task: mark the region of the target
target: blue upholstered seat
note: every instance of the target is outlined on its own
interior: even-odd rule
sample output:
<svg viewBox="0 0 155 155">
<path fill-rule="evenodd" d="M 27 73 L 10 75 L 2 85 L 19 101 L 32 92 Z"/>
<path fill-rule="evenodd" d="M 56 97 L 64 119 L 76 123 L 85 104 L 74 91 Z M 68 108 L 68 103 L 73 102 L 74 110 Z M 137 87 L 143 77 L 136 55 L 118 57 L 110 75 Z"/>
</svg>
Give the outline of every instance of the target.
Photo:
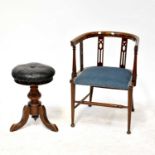
<svg viewBox="0 0 155 155">
<path fill-rule="evenodd" d="M 98 66 L 100 67 L 94 66 L 92 67 L 88 67 L 83 70 L 75 79 L 75 84 L 83 85 L 87 85 L 99 87 L 109 88 L 116 89 L 120 89 L 127 90 L 129 86 L 131 80 L 132 74 L 130 70 L 122 68 L 112 67 L 104 67 Z"/>
</svg>

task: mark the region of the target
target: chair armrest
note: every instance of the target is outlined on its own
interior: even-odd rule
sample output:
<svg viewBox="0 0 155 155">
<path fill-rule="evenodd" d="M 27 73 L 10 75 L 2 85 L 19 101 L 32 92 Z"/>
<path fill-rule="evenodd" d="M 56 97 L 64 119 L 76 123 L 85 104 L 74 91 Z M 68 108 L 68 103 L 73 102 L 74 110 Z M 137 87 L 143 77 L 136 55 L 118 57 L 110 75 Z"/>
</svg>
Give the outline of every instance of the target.
<svg viewBox="0 0 155 155">
<path fill-rule="evenodd" d="M 83 34 L 82 34 L 78 36 L 71 40 L 71 46 L 76 46 L 76 44 L 80 43 L 82 41 L 86 38 L 86 33 L 85 33 Z"/>
<path fill-rule="evenodd" d="M 71 40 L 71 45 L 74 46 L 79 43 L 86 39 L 93 37 L 95 37 L 101 34 L 102 33 L 97 31 L 95 32 L 87 32 L 80 35 Z M 104 33 L 104 32 L 103 31 L 103 33 Z"/>
</svg>

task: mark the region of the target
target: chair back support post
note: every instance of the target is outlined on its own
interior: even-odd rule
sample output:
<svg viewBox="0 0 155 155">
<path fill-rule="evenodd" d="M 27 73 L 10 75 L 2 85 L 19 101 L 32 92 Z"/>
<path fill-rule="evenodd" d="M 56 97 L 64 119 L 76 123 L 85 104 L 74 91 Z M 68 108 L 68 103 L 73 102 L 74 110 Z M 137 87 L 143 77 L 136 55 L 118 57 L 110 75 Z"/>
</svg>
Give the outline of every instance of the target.
<svg viewBox="0 0 155 155">
<path fill-rule="evenodd" d="M 134 86 L 136 86 L 137 72 L 137 61 L 138 49 L 138 45 L 135 45 L 134 50 L 134 58 L 133 71 L 133 76 L 132 81 Z"/>
<path fill-rule="evenodd" d="M 76 69 L 76 46 L 72 45 L 73 49 L 73 56 L 72 69 L 72 79 L 77 76 Z"/>
<path fill-rule="evenodd" d="M 83 69 L 83 41 L 81 41 L 80 44 L 80 71 L 84 70 Z"/>
</svg>

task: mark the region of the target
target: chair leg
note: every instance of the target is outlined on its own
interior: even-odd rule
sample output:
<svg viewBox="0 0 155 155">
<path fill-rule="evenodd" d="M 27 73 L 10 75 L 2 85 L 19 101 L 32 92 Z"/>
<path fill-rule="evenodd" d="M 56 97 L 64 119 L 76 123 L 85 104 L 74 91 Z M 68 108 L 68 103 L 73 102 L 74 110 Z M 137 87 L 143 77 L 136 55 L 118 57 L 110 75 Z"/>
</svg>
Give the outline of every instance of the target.
<svg viewBox="0 0 155 155">
<path fill-rule="evenodd" d="M 135 110 L 134 105 L 133 95 L 132 96 L 132 112 L 136 111 Z M 133 94 L 133 90 L 132 93 Z"/>
<path fill-rule="evenodd" d="M 131 128 L 130 130 L 131 126 L 131 118 L 132 104 L 133 106 L 132 101 L 132 96 L 133 88 L 131 87 L 129 87 L 128 92 L 128 125 L 127 134 L 131 134 Z"/>
<path fill-rule="evenodd" d="M 90 91 L 89 102 L 93 101 L 92 100 L 93 92 L 93 88 L 95 87 L 91 86 L 90 87 Z M 89 104 L 88 106 L 90 107 L 93 106 Z"/>
<path fill-rule="evenodd" d="M 75 84 L 71 82 L 71 127 L 74 127 L 75 125 L 74 121 L 75 111 Z"/>
</svg>

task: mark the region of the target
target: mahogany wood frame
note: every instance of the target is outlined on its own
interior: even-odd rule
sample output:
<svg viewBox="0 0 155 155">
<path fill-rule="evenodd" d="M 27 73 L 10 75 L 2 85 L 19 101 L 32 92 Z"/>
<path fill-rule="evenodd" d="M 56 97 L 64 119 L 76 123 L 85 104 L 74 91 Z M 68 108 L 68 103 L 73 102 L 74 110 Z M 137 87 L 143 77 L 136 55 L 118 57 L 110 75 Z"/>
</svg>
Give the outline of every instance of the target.
<svg viewBox="0 0 155 155">
<path fill-rule="evenodd" d="M 58 130 L 57 126 L 54 124 L 50 123 L 48 119 L 46 114 L 46 110 L 44 106 L 43 106 L 39 100 L 40 96 L 41 98 L 41 93 L 39 92 L 38 87 L 37 85 L 31 85 L 30 88 L 30 92 L 28 94 L 28 98 L 29 96 L 30 100 L 27 106 L 26 104 L 23 109 L 23 114 L 21 120 L 17 123 L 12 125 L 10 129 L 11 132 L 15 131 L 19 129 L 25 125 L 28 120 L 30 114 L 31 115 L 33 119 L 34 118 L 35 121 L 40 115 L 40 117 L 44 125 L 51 130 L 57 132 Z"/>
<path fill-rule="evenodd" d="M 92 106 L 92 105 L 109 107 L 120 108 L 127 108 L 128 113 L 127 126 L 127 134 L 131 134 L 131 111 L 134 111 L 133 94 L 133 87 L 136 86 L 137 74 L 137 57 L 138 53 L 139 37 L 135 35 L 127 33 L 122 32 L 106 31 L 97 31 L 95 32 L 91 32 L 85 33 L 71 40 L 71 45 L 73 49 L 72 73 L 70 82 L 71 84 L 71 126 L 74 127 L 75 125 L 74 121 L 75 115 L 75 108 L 76 108 L 81 104 Z M 90 92 L 78 102 L 75 98 L 75 95 L 76 87 L 74 83 L 74 80 L 80 72 L 82 72 L 84 68 L 83 57 L 83 41 L 87 39 L 93 37 L 98 37 L 98 49 L 97 54 L 98 52 L 97 59 L 97 66 L 101 66 L 105 63 L 103 63 L 104 53 L 104 38 L 107 37 L 117 37 L 122 39 L 121 47 L 120 60 L 120 68 L 125 68 L 126 64 L 126 58 L 127 46 L 128 40 L 131 40 L 135 42 L 134 49 L 134 57 L 132 73 L 132 79 L 130 85 L 128 89 L 128 102 L 127 106 L 123 105 L 117 104 L 106 103 L 92 102 L 93 91 L 94 87 L 90 86 Z M 77 71 L 76 58 L 76 45 L 79 44 L 80 46 L 80 69 L 81 70 Z M 88 98 L 89 96 L 89 101 L 85 101 L 87 97 Z"/>
</svg>

